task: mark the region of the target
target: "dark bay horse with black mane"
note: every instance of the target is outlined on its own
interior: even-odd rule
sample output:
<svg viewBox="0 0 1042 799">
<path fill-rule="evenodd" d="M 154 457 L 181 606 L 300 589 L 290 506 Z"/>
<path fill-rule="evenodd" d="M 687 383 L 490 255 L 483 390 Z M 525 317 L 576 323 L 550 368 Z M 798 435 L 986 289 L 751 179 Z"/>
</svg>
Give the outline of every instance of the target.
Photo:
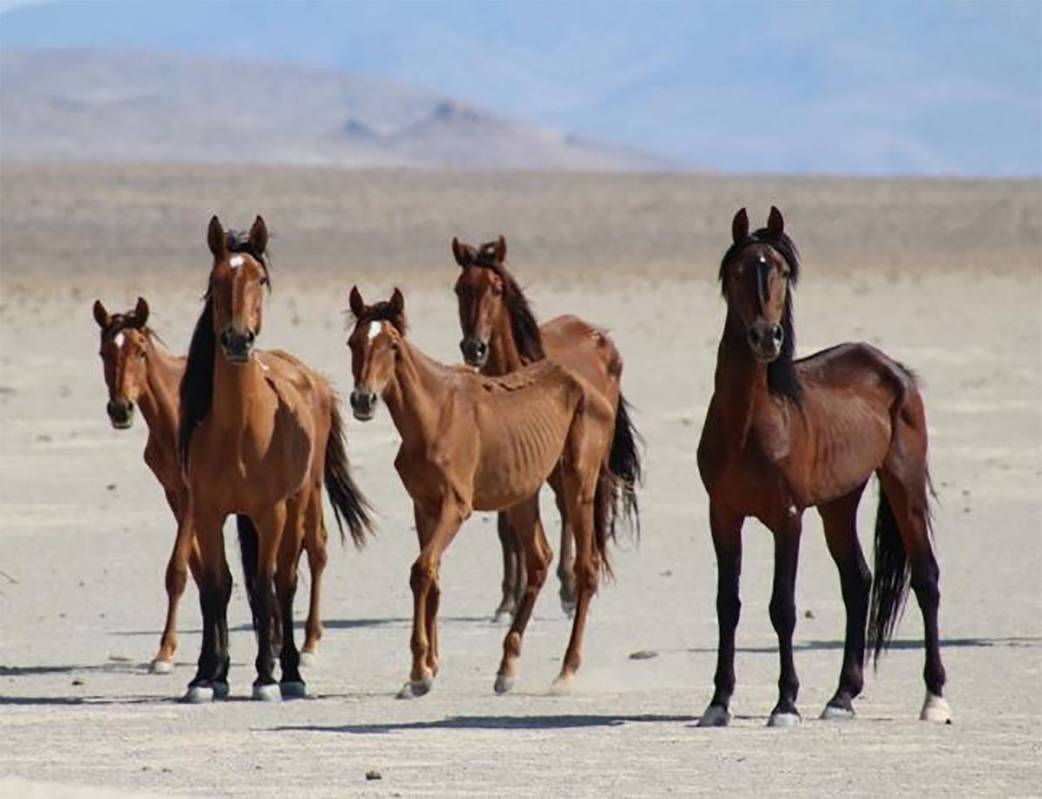
<svg viewBox="0 0 1042 799">
<path fill-rule="evenodd" d="M 700 722 L 702 726 L 724 726 L 731 720 L 729 706 L 734 687 L 735 632 L 740 615 L 739 578 L 742 555 L 742 525 L 747 516 L 759 519 L 775 536 L 775 569 L 770 615 L 780 645 L 779 699 L 770 716 L 768 726 L 794 726 L 800 719 L 796 704 L 799 687 L 791 647 L 796 618 L 794 593 L 803 511 L 816 506 L 823 520 L 828 549 L 838 569 L 847 616 L 845 647 L 838 688 L 821 715 L 827 719 L 853 717 L 853 700 L 862 692 L 866 633 L 876 660 L 889 645 L 911 582 L 924 619 L 926 696 L 920 719 L 950 723 L 950 710 L 942 695 L 945 679 L 938 634 L 939 570 L 931 541 L 926 411 L 912 372 L 869 344 L 843 344 L 795 361 L 792 291 L 799 273 L 799 257 L 778 210 L 772 207 L 766 227 L 751 233 L 745 208 L 736 213 L 732 225 L 733 243 L 722 259 L 719 276 L 728 311 L 719 347 L 714 388 L 698 450 L 699 470 L 710 500 L 710 525 L 717 560 L 719 643 L 714 695 Z M 875 532 L 875 574 L 872 578 L 857 538 L 857 505 L 873 472 L 878 475 L 880 487 Z"/>
<path fill-rule="evenodd" d="M 248 235 L 224 229 L 215 215 L 210 222 L 207 241 L 213 258 L 203 310 L 192 337 L 180 395 L 179 457 L 188 489 L 187 521 L 194 527 L 200 550 L 203 639 L 197 672 L 185 700 L 201 703 L 226 696 L 229 662 L 226 612 L 232 580 L 224 554 L 222 527 L 227 515 L 238 514 L 246 584 L 258 641 L 253 699 L 267 701 L 304 696 L 305 687 L 299 672 L 299 654 L 294 643 L 292 607 L 297 578 L 297 566 L 306 528 L 320 523 L 323 481 L 339 523 L 346 523 L 357 546 L 363 543 L 370 525 L 366 501 L 351 478 L 336 395 L 327 380 L 287 353 L 255 351 L 254 342 L 261 331 L 264 287 L 270 287 L 266 223 L 258 216 Z M 282 682 L 274 682 L 273 653 L 278 649 Z"/>
<path fill-rule="evenodd" d="M 452 252 L 461 270 L 455 286 L 463 337 L 460 346 L 465 362 L 489 376 L 502 376 L 547 357 L 580 375 L 616 409 L 610 456 L 611 472 L 619 478 L 612 501 L 621 503 L 622 514 L 639 533 L 639 509 L 635 490 L 641 480 L 640 439 L 631 418 L 629 405 L 620 391 L 623 360 L 609 334 L 573 315 L 558 316 L 539 326 L 522 289 L 506 266 L 507 245 L 503 235 L 476 248 L 453 238 Z M 515 612 L 526 581 L 519 541 L 506 513 L 498 513 L 498 529 L 504 560 L 502 598 L 494 618 Z M 557 471 L 550 477 L 561 519 L 561 540 L 558 568 L 562 608 L 570 616 L 575 607 L 574 538 Z"/>
</svg>

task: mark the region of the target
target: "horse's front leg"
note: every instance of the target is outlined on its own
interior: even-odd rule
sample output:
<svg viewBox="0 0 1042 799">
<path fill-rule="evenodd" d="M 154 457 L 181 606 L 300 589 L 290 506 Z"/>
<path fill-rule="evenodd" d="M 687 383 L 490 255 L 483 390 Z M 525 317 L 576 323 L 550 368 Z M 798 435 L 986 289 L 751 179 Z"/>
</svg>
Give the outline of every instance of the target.
<svg viewBox="0 0 1042 799">
<path fill-rule="evenodd" d="M 276 560 L 286 525 L 288 512 L 286 501 L 280 501 L 254 519 L 258 538 L 258 555 L 254 587 L 255 593 L 258 649 L 255 664 L 257 675 L 253 685 L 253 699 L 260 701 L 281 701 L 281 692 L 273 674 L 273 643 L 281 628 L 277 615 L 278 611 L 274 586 L 274 579 Z"/>
<path fill-rule="evenodd" d="M 798 725 L 800 718 L 796 705 L 799 687 L 793 656 L 793 636 L 796 623 L 795 586 L 801 530 L 801 520 L 798 513 L 794 513 L 773 527 L 775 546 L 775 563 L 772 595 L 769 608 L 771 621 L 778 637 L 780 666 L 778 702 L 772 711 L 767 723 L 770 727 L 790 727 Z"/>
<path fill-rule="evenodd" d="M 208 702 L 226 697 L 228 693 L 227 679 L 229 664 L 226 611 L 231 592 L 231 574 L 224 554 L 223 529 L 224 514 L 207 510 L 186 511 L 178 536 L 187 535 L 193 527 L 199 545 L 202 576 L 200 587 L 200 601 L 203 623 L 203 638 L 196 674 L 183 700 L 192 703 Z"/>
<path fill-rule="evenodd" d="M 731 718 L 729 706 L 735 685 L 734 659 L 735 655 L 735 632 L 739 621 L 741 605 L 739 593 L 739 584 L 742 556 L 742 542 L 741 533 L 744 517 L 710 500 L 710 524 L 717 564 L 718 582 L 716 606 L 718 621 L 718 642 L 717 663 L 714 678 L 715 691 L 710 703 L 700 718 L 699 725 L 704 727 L 727 726 Z"/>
<path fill-rule="evenodd" d="M 523 584 L 522 566 L 516 534 L 510 523 L 507 513 L 500 511 L 497 515 L 497 532 L 501 547 L 503 562 L 503 576 L 501 584 L 501 600 L 493 615 L 493 623 L 499 623 L 502 619 L 512 617 L 517 607 L 519 586 Z"/>
<path fill-rule="evenodd" d="M 177 647 L 177 614 L 179 603 L 187 583 L 187 578 L 190 568 L 197 586 L 201 585 L 202 576 L 198 553 L 198 548 L 191 524 L 182 524 L 184 517 L 183 509 L 187 507 L 187 497 L 179 498 L 176 493 L 167 490 L 166 497 L 177 522 L 177 532 L 165 575 L 165 584 L 168 600 L 166 619 L 158 651 L 151 663 L 151 672 L 157 674 L 165 674 L 172 671 Z"/>
</svg>

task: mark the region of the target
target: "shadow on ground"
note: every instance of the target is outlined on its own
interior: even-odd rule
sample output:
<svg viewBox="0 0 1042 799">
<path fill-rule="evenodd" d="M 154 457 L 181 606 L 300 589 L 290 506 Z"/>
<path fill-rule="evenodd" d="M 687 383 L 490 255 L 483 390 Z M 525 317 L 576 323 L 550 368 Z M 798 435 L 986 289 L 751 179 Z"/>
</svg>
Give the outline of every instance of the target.
<svg viewBox="0 0 1042 799">
<path fill-rule="evenodd" d="M 435 721 L 324 726 L 311 725 L 273 727 L 272 732 L 316 732 L 363 735 L 378 734 L 419 730 L 551 730 L 599 727 L 614 727 L 631 723 L 689 723 L 698 719 L 694 716 L 654 715 L 565 715 L 500 716 L 455 716 Z"/>
</svg>

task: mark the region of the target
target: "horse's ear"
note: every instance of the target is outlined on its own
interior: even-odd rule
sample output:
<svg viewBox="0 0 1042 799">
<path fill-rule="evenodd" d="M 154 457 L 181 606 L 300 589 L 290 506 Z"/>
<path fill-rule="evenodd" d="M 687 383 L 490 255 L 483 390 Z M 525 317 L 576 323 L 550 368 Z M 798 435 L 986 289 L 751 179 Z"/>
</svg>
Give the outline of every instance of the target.
<svg viewBox="0 0 1042 799">
<path fill-rule="evenodd" d="M 769 236 L 773 238 L 777 238 L 781 237 L 784 231 L 784 221 L 781 213 L 778 208 L 772 205 L 768 219 L 767 228 Z"/>
<path fill-rule="evenodd" d="M 93 316 L 100 328 L 105 329 L 108 325 L 110 321 L 110 317 L 100 299 L 95 301 L 93 308 Z"/>
<path fill-rule="evenodd" d="M 390 306 L 396 315 L 404 315 L 404 296 L 399 288 L 395 287 L 390 300 Z"/>
<path fill-rule="evenodd" d="M 215 259 L 219 261 L 223 259 L 227 252 L 227 248 L 225 232 L 216 214 L 210 220 L 207 239 L 209 248 Z"/>
<path fill-rule="evenodd" d="M 453 237 L 452 244 L 452 248 L 453 254 L 458 265 L 465 268 L 471 265 L 475 257 L 475 253 L 472 247 L 459 241 L 456 237 Z"/>
<path fill-rule="evenodd" d="M 735 243 L 745 238 L 749 235 L 749 219 L 745 208 L 743 206 L 735 215 L 732 222 L 732 236 Z"/>
<path fill-rule="evenodd" d="M 133 314 L 136 328 L 144 328 L 147 322 L 150 310 L 147 302 L 144 298 L 139 296 L 137 300 Z"/>
<path fill-rule="evenodd" d="M 366 306 L 357 285 L 352 287 L 349 297 L 349 307 L 356 319 L 360 318 L 363 314 L 366 308 Z"/>
<path fill-rule="evenodd" d="M 268 240 L 268 231 L 264 219 L 258 214 L 249 232 L 249 239 L 251 250 L 259 255 L 265 253 Z"/>
<path fill-rule="evenodd" d="M 500 235 L 495 243 L 494 256 L 497 263 L 503 263 L 506 257 L 507 249 L 506 241 L 504 236 Z"/>
</svg>

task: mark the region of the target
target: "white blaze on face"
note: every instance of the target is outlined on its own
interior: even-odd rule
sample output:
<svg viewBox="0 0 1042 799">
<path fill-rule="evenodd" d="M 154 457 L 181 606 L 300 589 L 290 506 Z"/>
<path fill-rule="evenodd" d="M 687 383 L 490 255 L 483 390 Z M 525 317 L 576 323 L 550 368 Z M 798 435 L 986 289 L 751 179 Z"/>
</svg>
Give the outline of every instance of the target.
<svg viewBox="0 0 1042 799">
<path fill-rule="evenodd" d="M 367 333 L 367 340 L 371 342 L 379 335 L 383 328 L 383 323 L 380 321 L 372 321 L 369 326 Z"/>
<path fill-rule="evenodd" d="M 231 269 L 236 269 L 242 266 L 245 260 L 243 255 L 233 255 L 229 260 L 229 265 Z"/>
<path fill-rule="evenodd" d="M 121 348 L 123 344 L 125 338 L 123 332 L 120 332 L 115 336 L 114 341 L 117 347 L 117 348 Z"/>
</svg>

